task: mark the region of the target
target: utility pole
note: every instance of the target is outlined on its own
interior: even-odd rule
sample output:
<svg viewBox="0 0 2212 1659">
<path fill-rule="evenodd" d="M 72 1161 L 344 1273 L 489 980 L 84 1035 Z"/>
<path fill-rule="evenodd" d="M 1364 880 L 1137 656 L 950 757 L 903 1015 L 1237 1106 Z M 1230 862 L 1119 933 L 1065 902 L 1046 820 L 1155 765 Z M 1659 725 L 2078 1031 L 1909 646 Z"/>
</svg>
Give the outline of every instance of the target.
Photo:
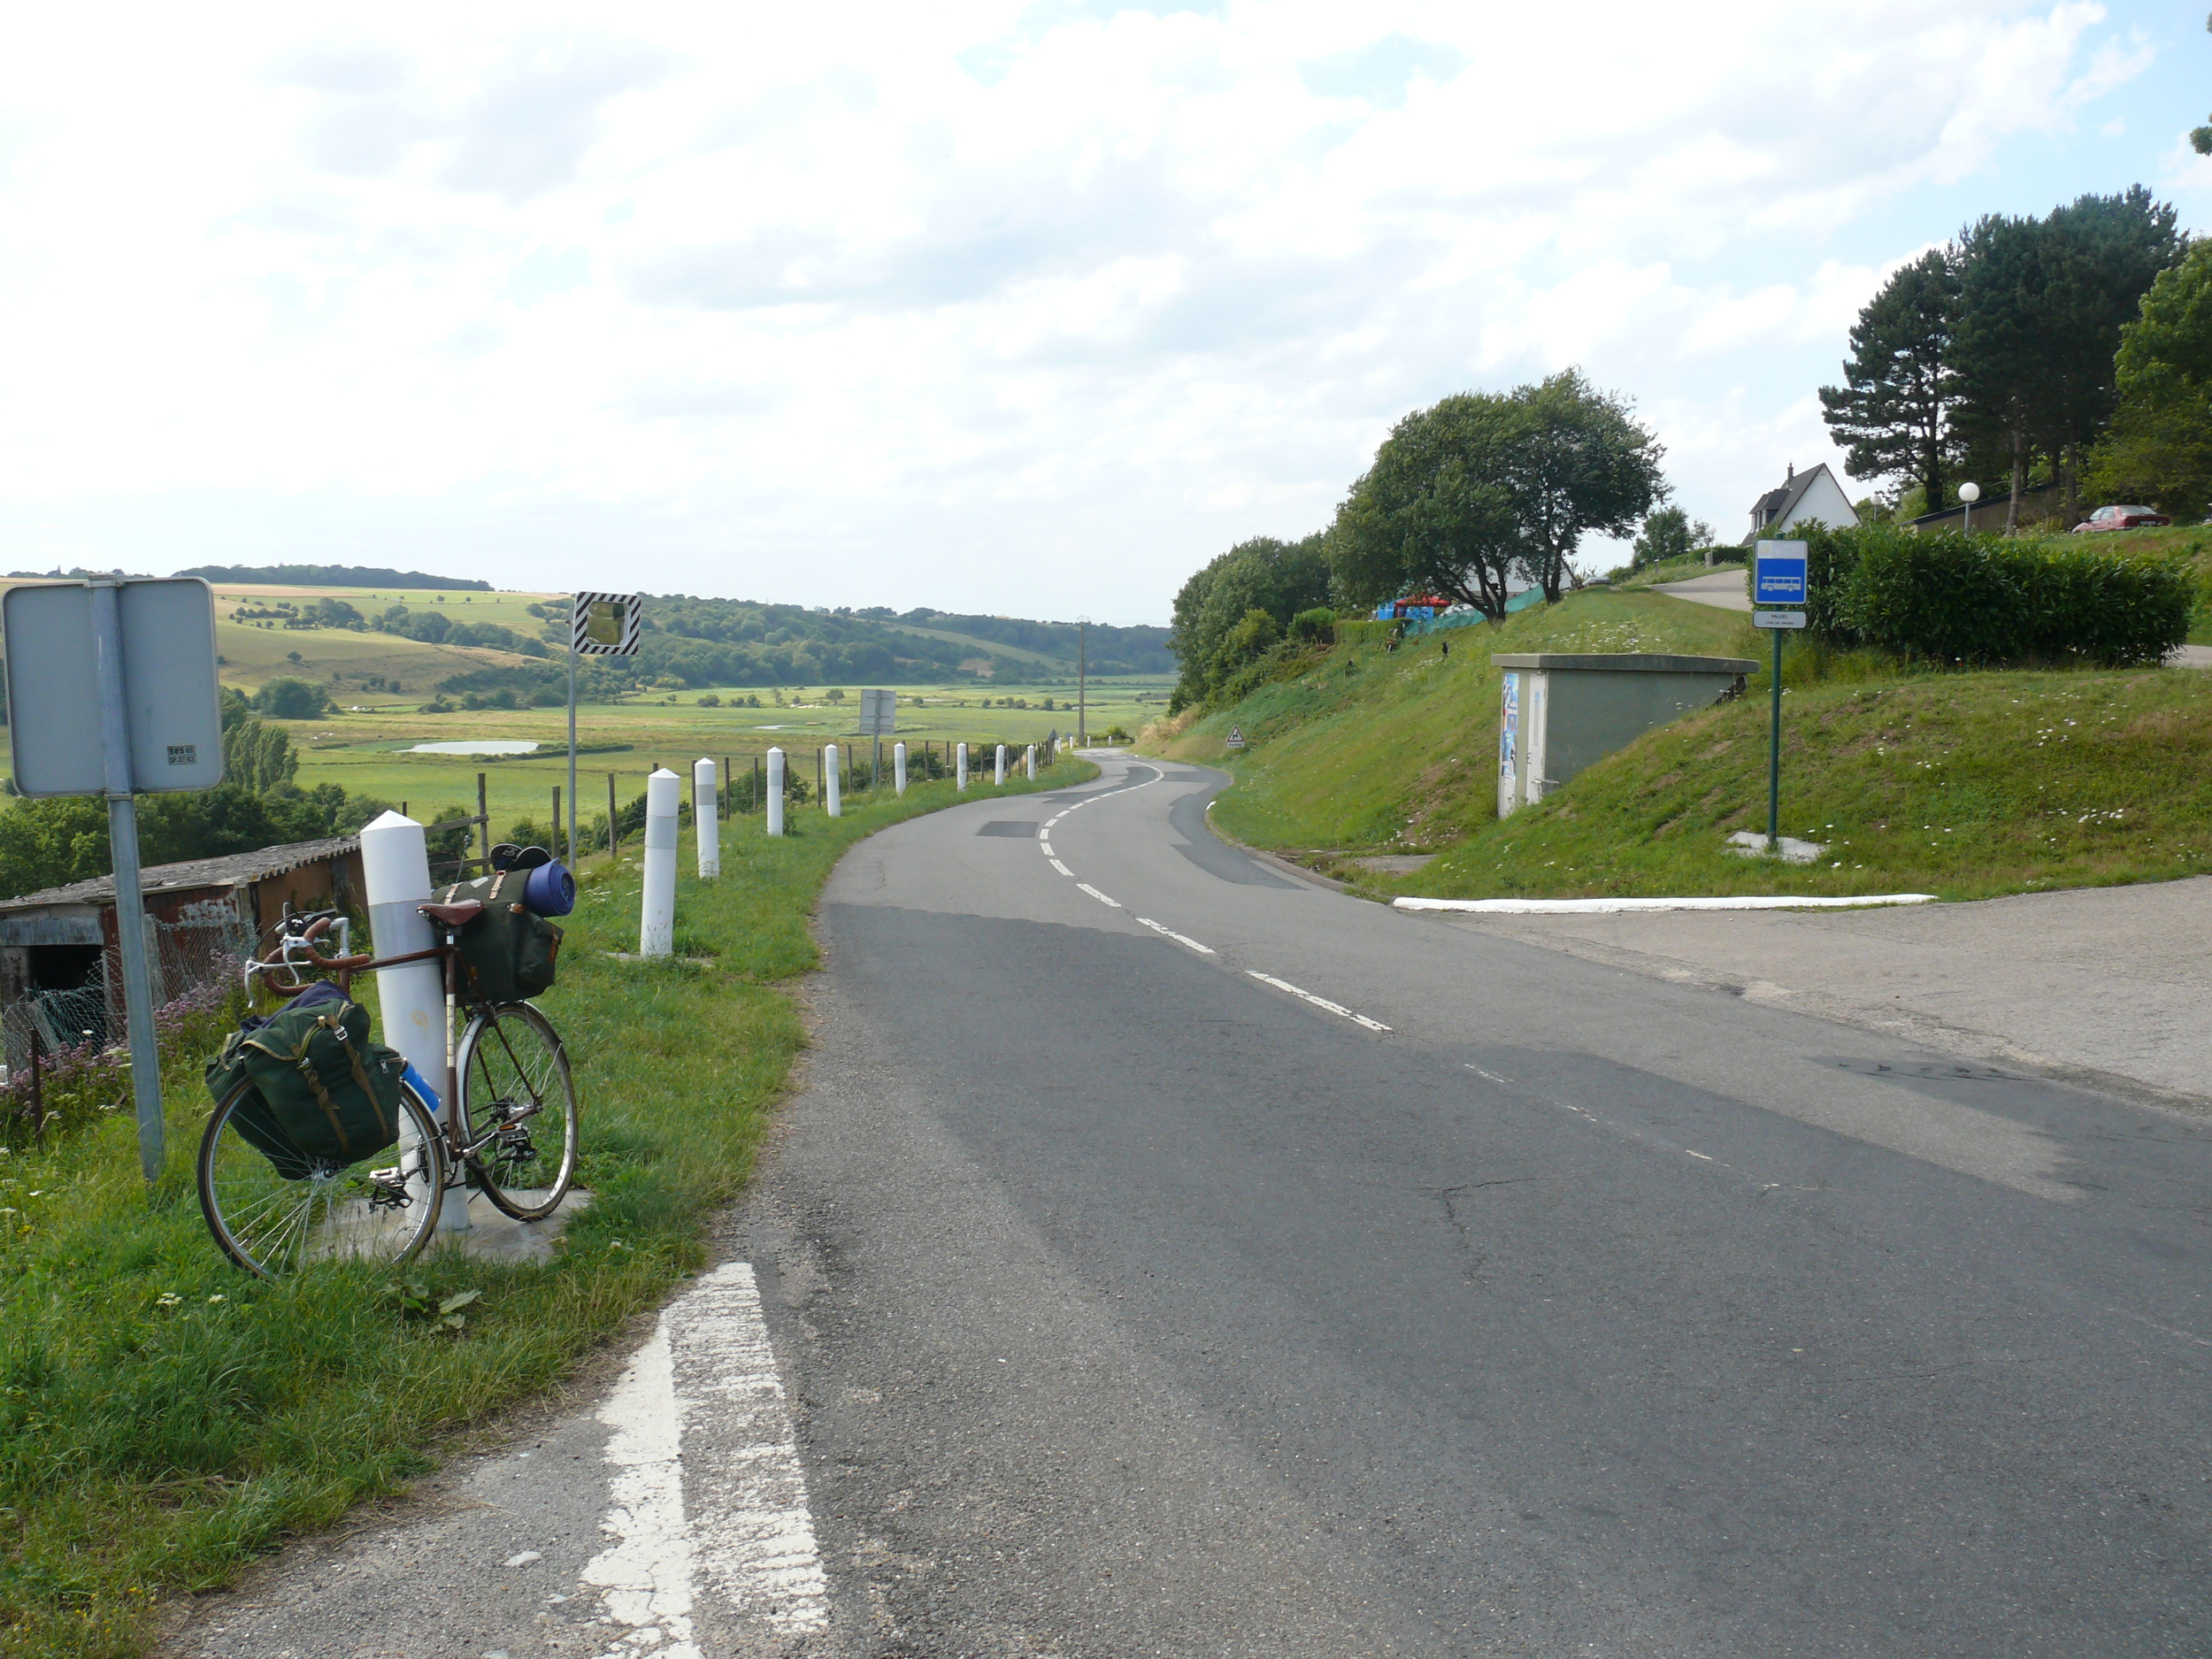
<svg viewBox="0 0 2212 1659">
<path fill-rule="evenodd" d="M 1087 746 L 1087 616 L 1079 619 L 1079 718 L 1076 746 L 1079 749 Z"/>
</svg>

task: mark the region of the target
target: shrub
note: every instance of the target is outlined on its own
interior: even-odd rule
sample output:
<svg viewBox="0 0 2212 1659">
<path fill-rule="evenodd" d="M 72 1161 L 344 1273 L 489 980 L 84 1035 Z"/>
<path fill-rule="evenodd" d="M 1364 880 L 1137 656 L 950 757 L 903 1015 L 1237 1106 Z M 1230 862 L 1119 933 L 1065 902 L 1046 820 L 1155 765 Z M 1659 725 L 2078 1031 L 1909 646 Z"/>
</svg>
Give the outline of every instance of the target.
<svg viewBox="0 0 2212 1659">
<path fill-rule="evenodd" d="M 1329 643 L 1333 641 L 1336 616 L 1333 611 L 1325 607 L 1317 607 L 1299 612 L 1291 618 L 1287 636 L 1294 641 L 1304 643 Z"/>
<path fill-rule="evenodd" d="M 1870 646 L 1904 657 L 1981 666 L 2079 662 L 2115 667 L 2154 664 L 2186 637 L 2193 594 L 2189 573 L 2175 561 L 2121 557 L 2095 549 L 2014 541 L 1955 531 L 1913 534 L 1895 526 L 1878 524 L 1841 530 L 1806 525 L 1796 533 L 1808 544 L 1808 631 L 1840 649 Z"/>
<path fill-rule="evenodd" d="M 296 678 L 282 677 L 269 680 L 257 691 L 250 702 L 254 709 L 274 718 L 298 720 L 316 719 L 328 712 L 332 704 L 323 687 Z"/>
</svg>

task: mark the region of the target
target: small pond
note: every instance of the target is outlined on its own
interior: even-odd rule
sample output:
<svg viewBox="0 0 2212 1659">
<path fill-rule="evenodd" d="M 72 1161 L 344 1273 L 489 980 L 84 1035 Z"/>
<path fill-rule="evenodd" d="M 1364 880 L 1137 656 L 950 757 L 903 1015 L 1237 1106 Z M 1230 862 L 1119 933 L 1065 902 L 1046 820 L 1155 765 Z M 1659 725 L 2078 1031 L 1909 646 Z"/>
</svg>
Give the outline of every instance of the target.
<svg viewBox="0 0 2212 1659">
<path fill-rule="evenodd" d="M 488 739 L 417 743 L 403 752 L 482 756 L 517 755 L 534 752 L 540 746 L 535 741 Z"/>
</svg>

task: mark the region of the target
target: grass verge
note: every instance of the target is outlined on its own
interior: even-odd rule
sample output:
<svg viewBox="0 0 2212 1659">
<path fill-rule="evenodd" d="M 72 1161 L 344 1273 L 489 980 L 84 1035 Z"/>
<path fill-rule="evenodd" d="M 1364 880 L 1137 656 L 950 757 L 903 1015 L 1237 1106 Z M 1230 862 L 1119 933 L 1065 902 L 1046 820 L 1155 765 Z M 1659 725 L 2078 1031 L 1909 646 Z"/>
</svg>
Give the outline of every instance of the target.
<svg viewBox="0 0 2212 1659">
<path fill-rule="evenodd" d="M 409 1316 L 387 1271 L 334 1266 L 274 1286 L 253 1281 L 226 1264 L 204 1230 L 189 1171 L 206 1110 L 196 1046 L 165 1063 L 171 1146 L 167 1174 L 148 1202 L 127 1110 L 107 1115 L 42 1155 L 19 1150 L 0 1158 L 0 1654 L 105 1659 L 140 1652 L 157 1600 L 219 1586 L 288 1532 L 321 1525 L 426 1468 L 440 1439 L 530 1398 L 701 1261 L 703 1217 L 737 1192 L 805 1033 L 786 986 L 817 963 L 809 918 L 831 867 L 854 841 L 958 799 L 946 782 L 857 807 L 840 820 L 795 811 L 792 836 L 726 835 L 719 882 L 680 876 L 677 951 L 699 962 L 617 964 L 607 952 L 634 949 L 639 871 L 629 860 L 587 872 L 566 937 L 560 986 L 542 1001 L 570 1046 L 586 1108 L 579 1183 L 595 1193 L 548 1265 L 496 1265 L 445 1254 L 418 1259 L 403 1273 L 439 1295 L 481 1291 L 457 1337 Z M 1092 769 L 1071 760 L 1033 785 L 976 786 L 986 796 L 1059 787 Z"/>
<path fill-rule="evenodd" d="M 1763 659 L 1768 643 L 1741 615 L 1655 595 L 1599 593 L 1455 634 L 1448 658 L 1432 636 L 1385 656 L 1371 641 L 1350 644 L 1156 742 L 1173 757 L 1225 765 L 1238 778 L 1212 814 L 1222 831 L 1250 845 L 1287 853 L 1370 894 L 1467 897 L 1924 891 L 1947 897 L 2168 879 L 2212 870 L 2212 675 L 2198 670 L 1906 672 L 1878 654 L 1792 643 L 1786 668 L 1783 832 L 1832 846 L 1818 867 L 1782 866 L 1724 852 L 1728 833 L 1766 827 L 1767 677 L 1755 673 L 1747 697 L 1657 730 L 1572 780 L 1544 803 L 1500 822 L 1494 809 L 1498 681 L 1494 650 L 1669 650 Z M 1367 856 L 1421 852 L 1440 855 L 1417 872 L 1376 872 L 1354 861 Z M 1240 726 L 1252 748 L 1231 757 L 1221 740 Z"/>
</svg>

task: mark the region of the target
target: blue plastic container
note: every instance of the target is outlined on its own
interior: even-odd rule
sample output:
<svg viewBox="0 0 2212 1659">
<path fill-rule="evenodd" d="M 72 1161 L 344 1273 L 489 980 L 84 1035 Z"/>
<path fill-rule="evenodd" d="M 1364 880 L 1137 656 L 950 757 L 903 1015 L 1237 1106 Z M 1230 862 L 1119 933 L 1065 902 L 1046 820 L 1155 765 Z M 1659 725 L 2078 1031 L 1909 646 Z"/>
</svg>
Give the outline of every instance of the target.
<svg viewBox="0 0 2212 1659">
<path fill-rule="evenodd" d="M 529 871 L 523 897 L 525 907 L 540 917 L 560 917 L 571 913 L 575 902 L 576 885 L 572 874 L 558 862 L 550 862 Z"/>
</svg>

